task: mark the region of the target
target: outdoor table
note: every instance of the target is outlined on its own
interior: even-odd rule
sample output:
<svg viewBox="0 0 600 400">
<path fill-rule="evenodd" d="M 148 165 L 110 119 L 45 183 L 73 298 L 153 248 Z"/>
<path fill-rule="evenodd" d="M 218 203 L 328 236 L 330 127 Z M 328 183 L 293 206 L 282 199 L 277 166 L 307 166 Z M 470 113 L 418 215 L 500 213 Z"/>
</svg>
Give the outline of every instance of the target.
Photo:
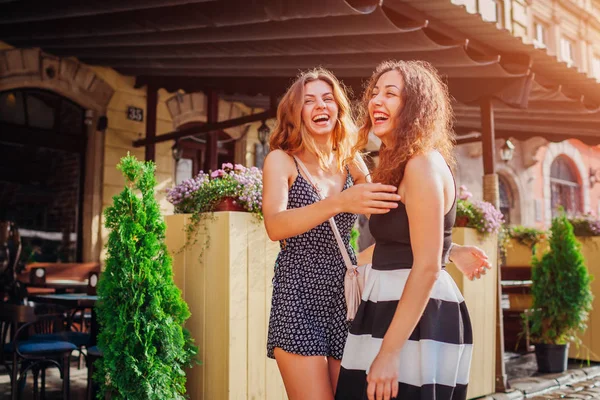
<svg viewBox="0 0 600 400">
<path fill-rule="evenodd" d="M 84 293 L 87 291 L 88 283 L 74 280 L 50 280 L 45 282 L 35 283 L 25 282 L 24 285 L 29 288 L 37 288 L 54 289 L 56 294 L 64 294 L 68 291 L 75 293 Z"/>
<path fill-rule="evenodd" d="M 97 295 L 90 295 L 83 293 L 65 293 L 63 294 L 43 294 L 30 296 L 28 299 L 33 302 L 60 305 L 72 309 L 84 309 L 89 308 L 92 310 L 91 326 L 91 345 L 95 345 L 98 331 L 98 328 L 96 320 L 95 305 L 99 298 Z"/>
</svg>

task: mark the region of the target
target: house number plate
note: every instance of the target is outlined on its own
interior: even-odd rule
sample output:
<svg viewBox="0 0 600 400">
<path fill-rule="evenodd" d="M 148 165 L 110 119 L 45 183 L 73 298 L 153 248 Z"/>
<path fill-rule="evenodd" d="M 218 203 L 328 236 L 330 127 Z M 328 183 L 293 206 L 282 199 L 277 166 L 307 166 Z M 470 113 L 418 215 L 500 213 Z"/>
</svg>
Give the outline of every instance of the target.
<svg viewBox="0 0 600 400">
<path fill-rule="evenodd" d="M 135 121 L 142 122 L 143 120 L 143 109 L 131 106 L 129 106 L 127 110 L 127 119 Z"/>
</svg>

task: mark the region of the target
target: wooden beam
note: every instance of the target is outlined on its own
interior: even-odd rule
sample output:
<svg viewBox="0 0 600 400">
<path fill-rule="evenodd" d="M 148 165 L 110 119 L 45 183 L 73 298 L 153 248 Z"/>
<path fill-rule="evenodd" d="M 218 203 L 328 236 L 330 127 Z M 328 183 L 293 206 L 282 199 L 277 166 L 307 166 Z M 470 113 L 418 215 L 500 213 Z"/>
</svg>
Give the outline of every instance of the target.
<svg viewBox="0 0 600 400">
<path fill-rule="evenodd" d="M 147 138 L 137 140 L 132 143 L 133 147 L 140 147 L 145 146 L 149 143 L 156 143 L 209 133 L 213 131 L 221 131 L 225 129 L 234 127 L 266 119 L 274 118 L 276 115 L 276 110 L 269 110 L 264 112 L 219 122 L 209 123 L 203 125 L 190 127 L 182 130 L 156 136 L 151 139 Z"/>
<path fill-rule="evenodd" d="M 209 133 L 207 140 L 207 146 L 206 150 L 207 152 L 205 162 L 204 171 L 214 171 L 218 169 L 218 131 L 213 131 Z M 219 111 L 218 112 L 219 104 L 219 100 L 218 93 L 214 90 L 212 90 L 207 93 L 207 121 L 209 125 L 214 124 L 218 121 Z"/>
<path fill-rule="evenodd" d="M 156 138 L 157 116 L 157 109 L 158 91 L 156 86 L 152 85 L 147 85 L 146 119 L 146 138 L 148 141 L 145 145 L 145 161 L 155 161 L 155 141 L 152 141 Z"/>
<path fill-rule="evenodd" d="M 494 112 L 492 99 L 488 97 L 481 100 L 480 107 L 481 112 L 483 160 L 484 167 L 483 186 L 483 199 L 491 203 L 498 209 L 499 207 L 499 190 L 498 177 L 495 172 L 495 147 Z M 504 361 L 504 337 L 502 301 L 501 274 L 500 269 L 498 264 L 496 276 L 497 281 L 496 318 L 496 371 L 495 384 L 496 392 L 502 392 L 507 390 L 508 384 Z M 497 260 L 500 260 L 500 254 L 498 251 Z"/>
<path fill-rule="evenodd" d="M 483 159 L 484 175 L 495 174 L 495 149 L 494 143 L 495 139 L 494 124 L 494 116 L 492 100 L 488 97 L 481 100 L 480 106 L 481 114 L 482 143 L 483 149 Z"/>
<path fill-rule="evenodd" d="M 14 2 L 11 0 L 5 0 L 8 4 L 5 9 L 3 14 L 0 18 L 0 24 L 11 24 L 36 22 L 70 18 L 92 16 L 96 17 L 100 15 L 131 11 L 138 11 L 154 8 L 170 7 L 193 2 L 202 2 L 210 0 L 129 0 L 125 2 L 121 0 L 105 0 L 101 2 L 81 2 L 78 0 L 63 0 L 59 3 L 47 2 L 40 2 L 33 7 L 29 4 L 22 2 Z"/>
</svg>

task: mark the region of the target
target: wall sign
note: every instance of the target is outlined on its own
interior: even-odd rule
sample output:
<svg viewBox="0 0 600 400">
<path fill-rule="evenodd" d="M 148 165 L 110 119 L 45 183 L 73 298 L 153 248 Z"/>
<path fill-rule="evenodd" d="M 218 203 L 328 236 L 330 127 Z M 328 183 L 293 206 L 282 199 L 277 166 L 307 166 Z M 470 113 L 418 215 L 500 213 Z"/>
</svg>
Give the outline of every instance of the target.
<svg viewBox="0 0 600 400">
<path fill-rule="evenodd" d="M 127 113 L 127 119 L 139 122 L 142 122 L 144 117 L 143 114 L 143 109 L 131 106 L 128 106 Z"/>
</svg>

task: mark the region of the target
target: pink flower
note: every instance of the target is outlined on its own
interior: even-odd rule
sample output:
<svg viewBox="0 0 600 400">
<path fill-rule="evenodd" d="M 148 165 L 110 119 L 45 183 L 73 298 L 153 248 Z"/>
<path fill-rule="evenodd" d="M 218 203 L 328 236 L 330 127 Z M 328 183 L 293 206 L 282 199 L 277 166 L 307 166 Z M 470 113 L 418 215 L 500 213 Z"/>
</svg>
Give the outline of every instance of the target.
<svg viewBox="0 0 600 400">
<path fill-rule="evenodd" d="M 473 196 L 472 193 L 471 193 L 467 191 L 462 191 L 460 194 L 459 198 L 462 200 L 467 200 Z"/>
<path fill-rule="evenodd" d="M 211 177 L 214 178 L 221 177 L 225 175 L 225 172 L 222 170 L 216 170 L 211 173 Z"/>
<path fill-rule="evenodd" d="M 242 171 L 246 168 L 243 165 L 239 164 L 235 164 L 233 168 L 234 170 L 238 171 Z"/>
<path fill-rule="evenodd" d="M 234 168 L 233 164 L 229 163 L 225 163 L 223 164 L 222 165 L 222 169 L 232 169 Z"/>
</svg>

